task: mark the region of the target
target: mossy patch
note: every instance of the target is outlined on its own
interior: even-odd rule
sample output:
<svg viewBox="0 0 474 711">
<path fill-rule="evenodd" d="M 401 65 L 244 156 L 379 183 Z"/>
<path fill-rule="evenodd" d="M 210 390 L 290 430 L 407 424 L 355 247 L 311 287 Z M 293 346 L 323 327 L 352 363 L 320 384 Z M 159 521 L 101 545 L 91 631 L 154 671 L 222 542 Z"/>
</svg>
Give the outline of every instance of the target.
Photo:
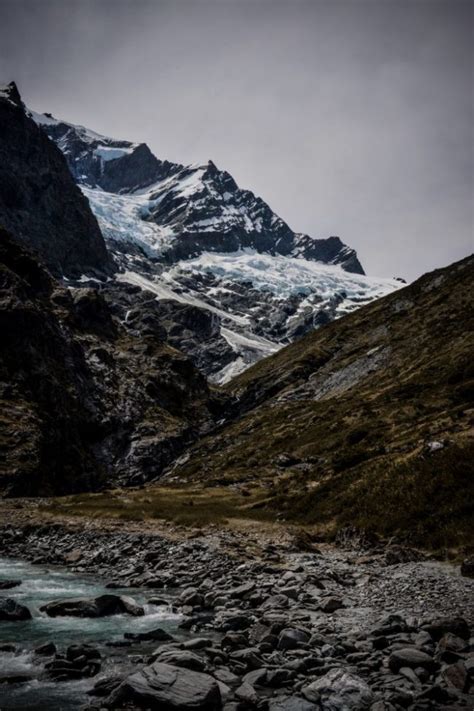
<svg viewBox="0 0 474 711">
<path fill-rule="evenodd" d="M 196 487 L 175 488 L 170 487 L 150 486 L 144 489 L 131 490 L 118 489 L 100 493 L 83 494 L 64 497 L 57 497 L 41 509 L 46 513 L 59 515 L 111 519 L 126 521 L 162 520 L 180 525 L 200 527 L 215 523 L 223 525 L 231 518 L 247 518 L 259 520 L 272 520 L 274 516 L 273 512 L 258 505 L 268 493 L 257 489 L 204 488 Z"/>
</svg>

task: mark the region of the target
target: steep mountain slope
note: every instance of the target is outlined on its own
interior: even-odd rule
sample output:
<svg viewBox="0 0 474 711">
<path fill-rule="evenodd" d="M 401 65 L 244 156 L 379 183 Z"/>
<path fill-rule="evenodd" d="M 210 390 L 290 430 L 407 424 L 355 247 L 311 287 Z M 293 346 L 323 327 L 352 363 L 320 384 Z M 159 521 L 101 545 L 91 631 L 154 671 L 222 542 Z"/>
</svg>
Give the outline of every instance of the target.
<svg viewBox="0 0 474 711">
<path fill-rule="evenodd" d="M 96 289 L 67 289 L 54 280 L 35 258 L 4 231 L 0 229 L 0 324 L 2 336 L 0 359 L 0 491 L 18 495 L 48 494 L 97 489 L 107 483 L 140 483 L 158 475 L 196 436 L 212 426 L 214 402 L 204 378 L 183 355 L 163 343 L 159 324 L 154 326 L 152 314 L 142 305 L 141 322 L 136 320 L 132 330 L 122 325 Z"/>
<path fill-rule="evenodd" d="M 98 275 L 111 272 L 111 261 L 98 225 L 88 203 L 72 178 L 62 153 L 46 136 L 26 113 L 16 86 L 12 83 L 0 89 L 0 224 L 9 229 L 18 240 L 34 248 L 55 274 L 73 277 L 86 273 Z"/>
<path fill-rule="evenodd" d="M 366 278 L 355 252 L 338 238 L 316 239 L 294 232 L 265 202 L 250 191 L 241 189 L 227 172 L 219 170 L 212 161 L 202 165 L 183 166 L 156 159 L 146 146 L 107 138 L 87 129 L 57 120 L 50 115 L 30 112 L 33 118 L 59 146 L 98 219 L 109 248 L 124 274 L 123 278 L 156 294 L 156 298 L 167 301 L 167 313 L 173 323 L 173 300 L 179 304 L 174 308 L 175 326 L 181 321 L 183 303 L 211 312 L 215 327 L 203 340 L 203 332 L 188 320 L 187 335 L 180 340 L 175 327 L 170 325 L 174 341 L 213 381 L 222 382 L 301 335 L 400 286 L 398 281 Z"/>
<path fill-rule="evenodd" d="M 204 481 L 208 484 L 262 483 L 268 487 L 268 506 L 283 515 L 317 523 L 323 528 L 351 524 L 409 536 L 417 542 L 438 546 L 472 540 L 473 465 L 474 325 L 474 256 L 427 275 L 400 292 L 388 296 L 318 330 L 250 368 L 225 388 L 235 398 L 233 412 L 221 427 L 190 450 L 187 461 L 176 466 L 166 477 L 174 481 Z"/>
</svg>

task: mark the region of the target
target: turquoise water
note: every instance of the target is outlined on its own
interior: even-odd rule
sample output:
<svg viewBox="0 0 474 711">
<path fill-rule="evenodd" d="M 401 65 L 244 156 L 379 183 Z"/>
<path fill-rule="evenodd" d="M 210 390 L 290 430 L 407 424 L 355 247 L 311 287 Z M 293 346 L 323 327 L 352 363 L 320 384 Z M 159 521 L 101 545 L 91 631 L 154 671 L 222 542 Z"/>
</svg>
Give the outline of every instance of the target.
<svg viewBox="0 0 474 711">
<path fill-rule="evenodd" d="M 22 581 L 21 586 L 0 592 L 0 596 L 12 598 L 29 608 L 33 616 L 32 620 L 17 622 L 0 622 L 0 644 L 12 643 L 16 645 L 16 652 L 0 652 L 0 676 L 13 673 L 33 675 L 34 679 L 26 683 L 16 684 L 0 684 L 0 710 L 67 711 L 78 708 L 93 699 L 85 694 L 97 680 L 113 674 L 124 674 L 134 668 L 134 660 L 144 654 L 148 654 L 157 647 L 157 642 L 133 644 L 130 648 L 107 647 L 106 642 L 123 640 L 124 632 L 142 632 L 160 627 L 179 637 L 178 628 L 179 616 L 173 613 L 169 606 L 150 606 L 146 601 L 154 595 L 152 590 L 110 590 L 91 576 L 75 574 L 63 569 L 31 564 L 16 560 L 0 558 L 0 580 L 17 579 Z M 104 654 L 101 673 L 91 679 L 69 682 L 51 682 L 42 678 L 44 660 L 34 654 L 33 649 L 46 642 L 53 642 L 60 653 L 74 643 L 90 643 L 96 645 Z M 67 617 L 49 618 L 38 609 L 47 602 L 70 597 L 91 597 L 107 593 L 126 594 L 145 607 L 144 617 L 120 615 L 94 619 Z"/>
</svg>

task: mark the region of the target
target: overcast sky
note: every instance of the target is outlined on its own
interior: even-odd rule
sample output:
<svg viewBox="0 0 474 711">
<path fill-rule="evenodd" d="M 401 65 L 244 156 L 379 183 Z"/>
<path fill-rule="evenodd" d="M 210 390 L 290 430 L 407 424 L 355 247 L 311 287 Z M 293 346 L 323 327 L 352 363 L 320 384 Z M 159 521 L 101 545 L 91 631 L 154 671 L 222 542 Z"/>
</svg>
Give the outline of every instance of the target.
<svg viewBox="0 0 474 711">
<path fill-rule="evenodd" d="M 31 107 L 119 138 L 147 142 L 157 156 L 188 164 L 212 158 L 219 168 L 228 170 L 241 186 L 257 192 L 293 229 L 318 237 L 337 235 L 356 249 L 368 274 L 413 278 L 427 270 L 447 264 L 473 251 L 473 2 L 455 0 L 215 0 L 0 0 L 0 79 L 16 81 L 25 102 Z"/>
</svg>

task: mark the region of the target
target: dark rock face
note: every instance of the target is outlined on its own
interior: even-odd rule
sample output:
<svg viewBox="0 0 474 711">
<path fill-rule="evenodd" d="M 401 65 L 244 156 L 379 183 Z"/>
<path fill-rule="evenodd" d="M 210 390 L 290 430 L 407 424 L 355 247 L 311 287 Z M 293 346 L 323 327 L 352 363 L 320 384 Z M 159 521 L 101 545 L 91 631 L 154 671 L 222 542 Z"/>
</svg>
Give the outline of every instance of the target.
<svg viewBox="0 0 474 711">
<path fill-rule="evenodd" d="M 217 682 L 209 675 L 162 663 L 157 662 L 128 677 L 112 694 L 108 701 L 112 706 L 120 703 L 131 702 L 136 704 L 140 707 L 161 709 L 163 711 L 219 711 L 222 707 L 221 696 Z"/>
<path fill-rule="evenodd" d="M 110 594 L 106 594 L 95 598 L 81 598 L 53 601 L 41 607 L 41 611 L 45 612 L 50 617 L 72 616 L 76 617 L 93 618 L 125 613 L 134 616 L 143 616 L 144 612 L 143 608 L 135 603 L 131 598 Z"/>
<path fill-rule="evenodd" d="M 0 621 L 22 621 L 31 619 L 31 614 L 28 608 L 22 605 L 11 598 L 0 598 Z"/>
<path fill-rule="evenodd" d="M 155 294 L 122 282 L 113 282 L 102 287 L 102 293 L 111 310 L 121 321 L 126 329 L 136 336 L 146 335 L 167 343 L 187 355 L 201 372 L 207 375 L 225 366 L 235 358 L 235 353 L 221 334 L 221 320 L 217 314 L 195 306 L 170 299 L 157 300 Z"/>
<path fill-rule="evenodd" d="M 50 662 L 45 665 L 45 676 L 58 682 L 93 677 L 101 670 L 101 654 L 95 647 L 85 644 L 79 645 L 71 645 L 67 650 L 65 655 L 61 654 L 55 654 L 55 658 Z"/>
<path fill-rule="evenodd" d="M 60 144 L 71 172 L 77 182 L 92 187 L 99 187 L 108 192 L 119 192 L 137 189 L 163 179 L 177 171 L 182 166 L 166 161 L 161 161 L 154 156 L 146 144 L 134 144 L 127 141 L 120 141 L 104 137 L 81 127 L 72 125 L 66 122 L 58 121 L 47 115 L 48 122 L 40 124 L 42 128 L 53 141 Z"/>
<path fill-rule="evenodd" d="M 26 113 L 16 86 L 12 83 L 0 93 L 0 223 L 10 231 L 15 238 L 36 251 L 55 275 L 78 276 L 85 272 L 98 275 L 112 271 L 112 264 L 95 217 L 92 213 L 87 200 L 74 182 L 62 153 Z"/>
<path fill-rule="evenodd" d="M 107 481 L 142 482 L 157 475 L 195 436 L 213 423 L 209 408 L 213 408 L 205 379 L 185 357 L 152 335 L 141 333 L 138 338 L 123 328 L 113 316 L 107 304 L 96 290 L 82 289 L 72 292 L 58 285 L 31 255 L 17 244 L 5 231 L 0 231 L 0 323 L 3 347 L 0 356 L 0 401 L 2 416 L 1 440 L 3 457 L 0 467 L 0 490 L 23 495 L 95 489 Z"/>
</svg>

